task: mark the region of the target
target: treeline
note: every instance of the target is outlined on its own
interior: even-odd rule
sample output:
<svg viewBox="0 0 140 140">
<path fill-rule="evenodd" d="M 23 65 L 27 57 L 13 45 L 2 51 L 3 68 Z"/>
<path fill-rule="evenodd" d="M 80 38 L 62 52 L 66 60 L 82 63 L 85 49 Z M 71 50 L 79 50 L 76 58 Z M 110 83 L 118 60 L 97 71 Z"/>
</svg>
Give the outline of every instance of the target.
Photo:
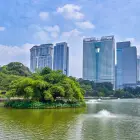
<svg viewBox="0 0 140 140">
<path fill-rule="evenodd" d="M 114 96 L 120 98 L 140 98 L 140 87 L 133 88 L 131 87 L 127 87 L 123 89 L 121 89 L 114 91 Z"/>
<path fill-rule="evenodd" d="M 81 88 L 85 90 L 85 96 L 95 96 L 102 97 L 100 96 L 105 97 L 112 96 L 114 93 L 113 86 L 112 84 L 107 82 L 101 83 L 95 83 L 94 81 L 84 80 L 80 78 L 79 80 L 78 78 L 79 85 L 80 83 Z"/>
<path fill-rule="evenodd" d="M 110 97 L 125 98 L 139 98 L 140 96 L 140 87 L 133 88 L 131 87 L 127 87 L 123 89 L 113 90 L 113 86 L 112 84 L 107 82 L 101 83 L 96 83 L 93 81 L 86 80 L 80 79 L 78 79 L 78 81 L 80 84 L 81 88 L 85 90 L 85 96 L 90 96 L 94 97 L 92 96 L 101 97 Z"/>
<path fill-rule="evenodd" d="M 56 80 L 58 80 L 59 85 L 63 80 L 60 78 L 65 77 L 66 81 L 65 81 L 67 86 L 71 84 L 66 82 L 70 82 L 70 79 L 74 81 L 76 85 L 80 87 L 80 91 L 82 89 L 85 94 L 84 96 L 89 96 L 104 97 L 108 97 L 127 98 L 135 98 L 135 97 L 139 98 L 140 96 L 140 87 L 133 88 L 129 87 L 122 89 L 117 90 L 113 90 L 113 86 L 112 84 L 107 82 L 101 83 L 96 83 L 93 81 L 86 80 L 73 78 L 74 77 L 67 77 L 66 79 L 66 76 L 62 75 L 61 71 L 56 71 L 58 72 L 53 71 L 52 70 L 46 78 L 47 82 L 50 81 L 50 84 L 56 84 Z M 32 74 L 29 69 L 29 68 L 25 66 L 21 63 L 17 62 L 12 62 L 2 67 L 0 67 L 0 92 L 6 92 L 10 90 L 10 86 L 13 81 L 20 81 L 24 79 L 33 80 L 31 81 L 33 81 L 36 75 L 41 81 L 43 76 L 40 72 L 35 73 L 37 74 Z M 63 89 L 65 84 L 63 84 L 63 88 L 58 88 L 60 86 L 57 86 L 57 89 L 63 92 L 65 90 Z M 69 93 L 73 93 L 73 91 L 74 90 L 70 89 Z M 69 87 L 68 87 L 64 89 L 69 89 Z M 56 77 L 53 76 L 56 75 Z M 52 88 L 51 91 L 52 93 Z M 26 84 L 26 80 L 25 81 Z M 55 86 L 54 88 L 56 88 Z M 46 77 L 46 74 L 45 75 Z"/>
</svg>

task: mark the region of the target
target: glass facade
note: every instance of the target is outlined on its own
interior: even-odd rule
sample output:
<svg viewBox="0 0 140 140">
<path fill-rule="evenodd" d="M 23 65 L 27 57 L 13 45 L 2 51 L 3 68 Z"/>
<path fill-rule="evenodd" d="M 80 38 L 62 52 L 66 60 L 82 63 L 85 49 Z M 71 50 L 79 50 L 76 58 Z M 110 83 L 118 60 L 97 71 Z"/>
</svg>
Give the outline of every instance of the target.
<svg viewBox="0 0 140 140">
<path fill-rule="evenodd" d="M 68 77 L 69 73 L 69 47 L 68 47 L 66 42 L 61 42 L 63 43 L 57 43 L 55 47 L 54 48 L 54 59 L 53 66 L 53 70 L 62 70 L 63 74 L 67 75 Z"/>
<path fill-rule="evenodd" d="M 136 47 L 131 47 L 131 45 L 130 41 L 125 41 L 127 42 L 118 42 L 117 45 L 117 80 L 116 84 L 117 83 L 116 87 L 118 88 L 122 88 L 126 85 L 132 85 L 136 84 L 137 80 L 137 54 L 136 56 L 137 52 Z"/>
<path fill-rule="evenodd" d="M 39 46 L 33 46 L 30 50 L 30 68 L 32 72 L 35 72 L 36 69 L 41 69 L 45 67 L 48 67 L 52 69 L 53 53 L 53 44 L 43 44 Z"/>
<path fill-rule="evenodd" d="M 140 56 L 138 56 L 137 59 L 137 81 L 140 81 Z"/>
<path fill-rule="evenodd" d="M 83 40 L 83 79 L 88 80 L 94 81 L 99 83 L 106 82 L 111 82 L 115 87 L 115 45 L 114 36 L 105 36 L 100 39 L 92 38 L 88 38 Z"/>
</svg>

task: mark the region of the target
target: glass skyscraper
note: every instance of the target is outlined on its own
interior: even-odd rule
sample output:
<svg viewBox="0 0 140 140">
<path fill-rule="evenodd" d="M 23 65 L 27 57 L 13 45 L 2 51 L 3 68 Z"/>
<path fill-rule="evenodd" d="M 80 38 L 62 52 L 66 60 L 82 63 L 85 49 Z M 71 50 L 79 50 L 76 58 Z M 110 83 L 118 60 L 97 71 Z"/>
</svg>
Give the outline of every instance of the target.
<svg viewBox="0 0 140 140">
<path fill-rule="evenodd" d="M 63 74 L 64 74 L 68 76 L 69 74 L 69 48 L 66 42 L 61 42 L 63 43 L 57 43 L 55 47 L 54 48 L 54 59 L 53 66 L 53 70 L 62 70 Z"/>
<path fill-rule="evenodd" d="M 117 82 L 117 83 L 116 87 L 119 88 L 123 88 L 125 86 L 131 86 L 136 85 L 137 79 L 137 52 L 136 47 L 131 47 L 131 42 L 129 41 L 125 41 L 127 42 L 118 42 L 117 45 L 117 80 L 116 78 Z"/>
<path fill-rule="evenodd" d="M 99 83 L 105 82 L 109 82 L 113 84 L 115 87 L 115 43 L 114 36 L 105 36 L 100 39 L 92 38 L 87 38 L 83 40 L 83 79 L 93 81 Z"/>
<path fill-rule="evenodd" d="M 140 83 L 140 56 L 137 56 L 137 81 L 139 81 Z"/>
<path fill-rule="evenodd" d="M 53 57 L 53 44 L 43 44 L 39 46 L 33 46 L 30 50 L 30 68 L 32 72 L 35 72 L 36 69 L 41 69 L 45 67 L 48 67 L 52 69 L 52 67 L 53 63 L 52 65 Z"/>
</svg>

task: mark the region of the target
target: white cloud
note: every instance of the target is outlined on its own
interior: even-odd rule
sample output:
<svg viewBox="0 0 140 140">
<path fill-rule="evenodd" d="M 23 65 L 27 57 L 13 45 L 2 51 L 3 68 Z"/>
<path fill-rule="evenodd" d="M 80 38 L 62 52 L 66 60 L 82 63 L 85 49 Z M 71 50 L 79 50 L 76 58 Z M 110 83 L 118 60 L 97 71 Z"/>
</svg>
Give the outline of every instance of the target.
<svg viewBox="0 0 140 140">
<path fill-rule="evenodd" d="M 81 28 L 82 29 L 94 29 L 96 27 L 89 21 L 85 21 L 83 22 L 77 22 L 75 23 L 77 27 Z"/>
<path fill-rule="evenodd" d="M 39 16 L 42 20 L 44 20 L 48 19 L 49 15 L 49 13 L 47 12 L 41 12 L 40 11 Z"/>
<path fill-rule="evenodd" d="M 54 25 L 56 26 L 45 26 L 45 29 L 49 32 L 60 32 L 60 29 L 58 25 Z"/>
<path fill-rule="evenodd" d="M 80 30 L 74 29 L 72 30 L 67 32 L 63 32 L 62 35 L 63 38 L 66 38 L 64 37 L 68 38 L 78 36 L 82 34 L 82 32 L 78 31 Z"/>
<path fill-rule="evenodd" d="M 0 26 L 0 31 L 4 31 L 5 29 L 5 27 Z"/>
<path fill-rule="evenodd" d="M 30 49 L 33 45 L 34 47 L 34 44 L 31 44 L 27 43 L 21 46 L 10 46 L 0 45 L 0 64 L 3 65 L 7 64 L 11 62 L 20 62 L 29 67 L 30 61 Z"/>
<path fill-rule="evenodd" d="M 47 32 L 42 29 L 43 30 L 38 31 L 33 35 L 34 39 L 42 41 L 40 42 L 43 43 L 47 42 L 48 39 L 49 41 L 49 36 Z"/>
<path fill-rule="evenodd" d="M 44 28 L 46 31 L 50 33 L 51 37 L 55 38 L 58 37 L 60 30 L 59 26 L 57 25 L 53 26 L 45 26 Z"/>
<path fill-rule="evenodd" d="M 36 31 L 35 32 L 33 36 L 35 40 L 39 40 L 41 44 L 42 43 L 50 42 L 51 38 L 57 38 L 60 32 L 60 29 L 58 25 L 50 26 L 41 26 L 43 27 L 36 25 L 32 25 L 31 28 L 32 28 Z"/>
<path fill-rule="evenodd" d="M 57 9 L 57 13 L 58 13 L 62 14 L 65 18 L 70 19 L 72 19 L 79 20 L 84 18 L 84 14 L 82 13 L 81 13 L 80 9 L 81 11 L 81 7 L 77 5 L 71 4 L 67 4 L 62 7 L 58 7 Z"/>
</svg>

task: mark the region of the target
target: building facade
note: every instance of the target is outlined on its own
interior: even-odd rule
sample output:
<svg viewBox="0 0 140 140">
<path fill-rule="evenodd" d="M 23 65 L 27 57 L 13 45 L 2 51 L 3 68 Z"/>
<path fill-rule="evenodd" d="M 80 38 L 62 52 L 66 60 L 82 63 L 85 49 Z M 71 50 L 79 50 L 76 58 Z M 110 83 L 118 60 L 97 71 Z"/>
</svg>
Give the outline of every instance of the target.
<svg viewBox="0 0 140 140">
<path fill-rule="evenodd" d="M 92 38 L 87 38 L 83 40 L 83 79 L 93 81 L 99 83 L 105 82 L 109 82 L 113 84 L 115 87 L 115 43 L 114 36 L 105 36 L 100 39 Z"/>
<path fill-rule="evenodd" d="M 116 87 L 119 89 L 120 87 L 120 89 L 126 86 L 134 85 L 132 86 L 136 85 L 137 81 L 137 52 L 136 47 L 131 47 L 131 42 L 129 41 L 125 41 L 127 42 L 117 42 L 117 71 L 117 78 L 116 76 L 117 83 Z"/>
<path fill-rule="evenodd" d="M 137 56 L 137 81 L 140 82 L 140 56 Z"/>
<path fill-rule="evenodd" d="M 35 73 L 36 69 L 41 69 L 45 67 L 48 67 L 52 69 L 53 63 L 53 44 L 43 44 L 39 46 L 33 46 L 30 50 L 30 68 L 33 73 L 34 71 Z"/>
<path fill-rule="evenodd" d="M 57 43 L 55 47 L 54 48 L 54 57 L 53 61 L 54 59 L 53 64 L 53 70 L 61 70 L 63 73 L 64 74 L 68 76 L 69 74 L 69 48 L 66 42 L 61 42 L 63 43 Z"/>
</svg>

